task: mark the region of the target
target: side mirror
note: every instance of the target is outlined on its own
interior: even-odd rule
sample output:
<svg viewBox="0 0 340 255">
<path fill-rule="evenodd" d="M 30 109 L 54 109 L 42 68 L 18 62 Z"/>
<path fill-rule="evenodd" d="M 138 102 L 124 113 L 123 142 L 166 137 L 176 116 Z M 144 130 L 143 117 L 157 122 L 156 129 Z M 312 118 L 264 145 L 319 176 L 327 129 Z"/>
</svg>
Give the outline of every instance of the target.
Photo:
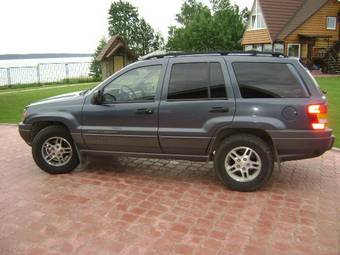
<svg viewBox="0 0 340 255">
<path fill-rule="evenodd" d="M 95 105 L 101 105 L 103 102 L 103 94 L 102 90 L 99 90 L 95 93 L 94 93 L 91 99 L 91 103 Z"/>
</svg>

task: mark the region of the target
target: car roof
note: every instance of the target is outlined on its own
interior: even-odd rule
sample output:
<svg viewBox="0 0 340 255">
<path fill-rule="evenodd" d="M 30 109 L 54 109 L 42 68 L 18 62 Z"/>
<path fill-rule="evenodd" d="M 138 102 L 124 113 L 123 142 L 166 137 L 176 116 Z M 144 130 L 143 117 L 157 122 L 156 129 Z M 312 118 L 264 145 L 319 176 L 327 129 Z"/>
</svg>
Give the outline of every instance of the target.
<svg viewBox="0 0 340 255">
<path fill-rule="evenodd" d="M 244 52 L 246 51 L 216 51 L 212 52 L 167 52 L 161 53 L 157 52 L 153 55 L 152 53 L 140 58 L 139 60 L 143 61 L 144 60 L 151 60 L 167 58 L 174 58 L 195 57 L 202 57 L 223 56 L 228 56 L 251 57 L 249 56 L 256 57 L 264 57 L 283 58 L 287 58 L 287 56 L 281 53 L 275 52 L 268 52 L 250 51 Z"/>
</svg>

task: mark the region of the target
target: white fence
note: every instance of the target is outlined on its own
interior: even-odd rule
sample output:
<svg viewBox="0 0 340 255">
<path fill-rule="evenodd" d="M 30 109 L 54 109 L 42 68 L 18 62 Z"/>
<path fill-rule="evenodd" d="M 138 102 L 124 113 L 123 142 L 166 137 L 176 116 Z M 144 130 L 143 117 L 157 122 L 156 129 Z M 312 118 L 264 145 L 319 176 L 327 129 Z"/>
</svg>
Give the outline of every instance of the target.
<svg viewBox="0 0 340 255">
<path fill-rule="evenodd" d="M 43 83 L 58 82 L 69 79 L 76 78 L 88 78 L 90 70 L 90 62 L 71 62 L 67 63 L 42 63 L 35 66 L 20 67 L 16 67 L 0 68 L 0 86 L 13 85 L 20 84 Z"/>
</svg>

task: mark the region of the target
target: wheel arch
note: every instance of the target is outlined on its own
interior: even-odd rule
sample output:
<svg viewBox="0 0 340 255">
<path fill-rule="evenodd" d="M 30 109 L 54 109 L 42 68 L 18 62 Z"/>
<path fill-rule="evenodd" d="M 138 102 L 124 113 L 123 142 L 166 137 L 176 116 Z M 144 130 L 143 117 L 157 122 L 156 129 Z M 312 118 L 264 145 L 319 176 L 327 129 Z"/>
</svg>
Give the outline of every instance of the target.
<svg viewBox="0 0 340 255">
<path fill-rule="evenodd" d="M 218 132 L 215 137 L 211 143 L 209 150 L 209 159 L 211 160 L 213 157 L 214 153 L 216 150 L 225 139 L 233 135 L 245 134 L 252 135 L 256 136 L 260 138 L 270 146 L 275 156 L 275 160 L 278 160 L 277 151 L 274 143 L 271 136 L 265 131 L 260 129 L 252 128 L 226 128 L 219 131 Z"/>
<path fill-rule="evenodd" d="M 58 120 L 38 120 L 32 123 L 31 141 L 33 141 L 36 135 L 43 129 L 50 126 L 60 126 L 64 128 L 71 134 L 71 131 L 65 122 Z"/>
</svg>

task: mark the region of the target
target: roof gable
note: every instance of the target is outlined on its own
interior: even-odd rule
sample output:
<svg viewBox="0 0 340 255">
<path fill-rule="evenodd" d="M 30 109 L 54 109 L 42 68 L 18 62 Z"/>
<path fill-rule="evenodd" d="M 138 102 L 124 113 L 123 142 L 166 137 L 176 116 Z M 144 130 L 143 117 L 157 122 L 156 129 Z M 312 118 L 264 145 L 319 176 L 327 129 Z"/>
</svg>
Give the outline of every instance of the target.
<svg viewBox="0 0 340 255">
<path fill-rule="evenodd" d="M 114 55 L 118 50 L 123 49 L 125 50 L 129 57 L 134 57 L 134 56 L 133 52 L 129 49 L 127 45 L 121 36 L 117 35 L 111 38 L 103 49 L 97 57 L 96 59 L 97 61 L 101 61 L 105 58 L 108 58 Z"/>
<path fill-rule="evenodd" d="M 298 10 L 295 15 L 283 29 L 280 33 L 277 38 L 279 40 L 283 40 L 300 26 L 304 23 L 320 9 L 324 5 L 329 1 L 327 0 L 306 0 L 302 7 Z"/>
<path fill-rule="evenodd" d="M 267 29 L 267 27 L 264 16 L 262 10 L 259 0 L 255 0 L 252 8 L 250 17 L 250 21 L 248 25 L 248 29 L 250 30 L 259 29 Z"/>
<path fill-rule="evenodd" d="M 286 0 L 282 1 L 274 0 L 259 0 L 262 10 L 272 41 L 276 40 L 279 34 L 284 28 L 288 22 L 292 19 L 305 1 L 306 0 Z"/>
</svg>

